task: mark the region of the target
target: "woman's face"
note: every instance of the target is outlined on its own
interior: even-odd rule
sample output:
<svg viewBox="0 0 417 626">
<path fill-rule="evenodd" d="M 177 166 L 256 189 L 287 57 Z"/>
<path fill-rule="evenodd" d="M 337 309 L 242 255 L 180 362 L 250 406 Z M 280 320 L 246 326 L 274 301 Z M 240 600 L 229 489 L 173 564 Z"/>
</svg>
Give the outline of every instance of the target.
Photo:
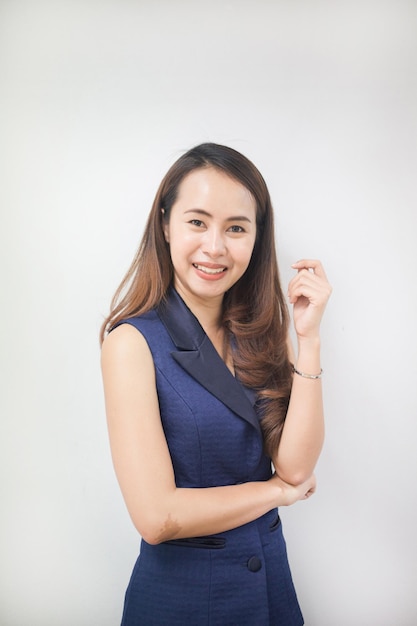
<svg viewBox="0 0 417 626">
<path fill-rule="evenodd" d="M 249 191 L 242 184 L 220 171 L 213 168 L 205 168 L 192 171 L 180 184 L 177 199 L 171 210 L 169 220 L 164 229 L 165 237 L 169 245 L 174 271 L 174 286 L 187 303 L 190 299 L 220 303 L 226 291 L 235 284 L 247 269 L 253 251 L 256 235 L 256 203 Z"/>
</svg>

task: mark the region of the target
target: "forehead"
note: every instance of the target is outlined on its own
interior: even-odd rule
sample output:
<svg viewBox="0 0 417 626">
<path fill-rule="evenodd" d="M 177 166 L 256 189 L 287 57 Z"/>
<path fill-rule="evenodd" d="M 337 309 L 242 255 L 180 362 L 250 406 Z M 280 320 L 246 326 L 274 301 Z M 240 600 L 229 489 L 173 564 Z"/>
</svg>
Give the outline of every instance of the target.
<svg viewBox="0 0 417 626">
<path fill-rule="evenodd" d="M 227 174 L 215 168 L 209 167 L 195 170 L 188 174 L 179 185 L 176 203 L 185 208 L 191 203 L 194 208 L 202 208 L 209 209 L 222 208 L 239 209 L 248 211 L 252 213 L 256 211 L 256 203 L 250 191 L 241 183 Z"/>
</svg>

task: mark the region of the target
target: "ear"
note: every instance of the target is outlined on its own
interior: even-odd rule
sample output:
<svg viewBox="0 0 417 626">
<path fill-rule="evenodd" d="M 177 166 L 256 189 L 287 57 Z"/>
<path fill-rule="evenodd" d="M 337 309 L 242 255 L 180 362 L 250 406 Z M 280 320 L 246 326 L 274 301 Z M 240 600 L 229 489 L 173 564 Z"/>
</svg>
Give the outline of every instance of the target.
<svg viewBox="0 0 417 626">
<path fill-rule="evenodd" d="M 168 244 L 169 242 L 169 224 L 165 219 L 165 211 L 162 207 L 161 211 L 163 223 L 163 230 L 165 239 Z"/>
</svg>

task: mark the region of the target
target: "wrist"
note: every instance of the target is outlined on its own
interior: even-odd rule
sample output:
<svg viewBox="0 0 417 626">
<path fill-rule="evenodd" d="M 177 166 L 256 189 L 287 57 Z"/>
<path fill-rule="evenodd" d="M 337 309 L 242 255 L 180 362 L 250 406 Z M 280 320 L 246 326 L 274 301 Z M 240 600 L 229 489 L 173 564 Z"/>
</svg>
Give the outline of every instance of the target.
<svg viewBox="0 0 417 626">
<path fill-rule="evenodd" d="M 298 347 L 302 347 L 308 349 L 320 349 L 320 335 L 297 335 L 297 339 Z"/>
<path fill-rule="evenodd" d="M 319 353 L 321 344 L 320 337 L 319 335 L 311 337 L 297 336 L 298 353 L 302 352 L 309 353 Z"/>
<path fill-rule="evenodd" d="M 321 367 L 319 372 L 315 374 L 313 374 L 301 371 L 294 366 L 292 368 L 293 373 L 303 378 L 313 380 L 321 379 L 323 371 Z"/>
<path fill-rule="evenodd" d="M 320 340 L 319 336 L 314 338 L 303 338 L 298 340 L 298 354 L 294 364 L 295 370 L 301 372 L 307 373 L 311 375 L 317 375 L 321 374 L 320 344 Z"/>
<path fill-rule="evenodd" d="M 275 473 L 268 482 L 271 488 L 272 499 L 271 504 L 272 504 L 271 508 L 283 506 L 287 506 L 289 504 L 288 499 L 288 491 L 289 485 L 287 484 Z"/>
</svg>

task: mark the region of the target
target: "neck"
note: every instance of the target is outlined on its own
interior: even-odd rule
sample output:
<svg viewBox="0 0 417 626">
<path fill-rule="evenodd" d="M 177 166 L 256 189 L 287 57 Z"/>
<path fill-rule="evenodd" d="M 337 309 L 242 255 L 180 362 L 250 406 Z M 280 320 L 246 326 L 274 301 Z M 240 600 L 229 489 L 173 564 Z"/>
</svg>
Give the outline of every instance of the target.
<svg viewBox="0 0 417 626">
<path fill-rule="evenodd" d="M 185 293 L 183 289 L 179 286 L 175 286 L 178 293 L 198 320 L 206 333 L 210 338 L 222 332 L 221 321 L 222 305 L 223 297 L 206 299 L 202 299 L 192 294 Z"/>
</svg>

